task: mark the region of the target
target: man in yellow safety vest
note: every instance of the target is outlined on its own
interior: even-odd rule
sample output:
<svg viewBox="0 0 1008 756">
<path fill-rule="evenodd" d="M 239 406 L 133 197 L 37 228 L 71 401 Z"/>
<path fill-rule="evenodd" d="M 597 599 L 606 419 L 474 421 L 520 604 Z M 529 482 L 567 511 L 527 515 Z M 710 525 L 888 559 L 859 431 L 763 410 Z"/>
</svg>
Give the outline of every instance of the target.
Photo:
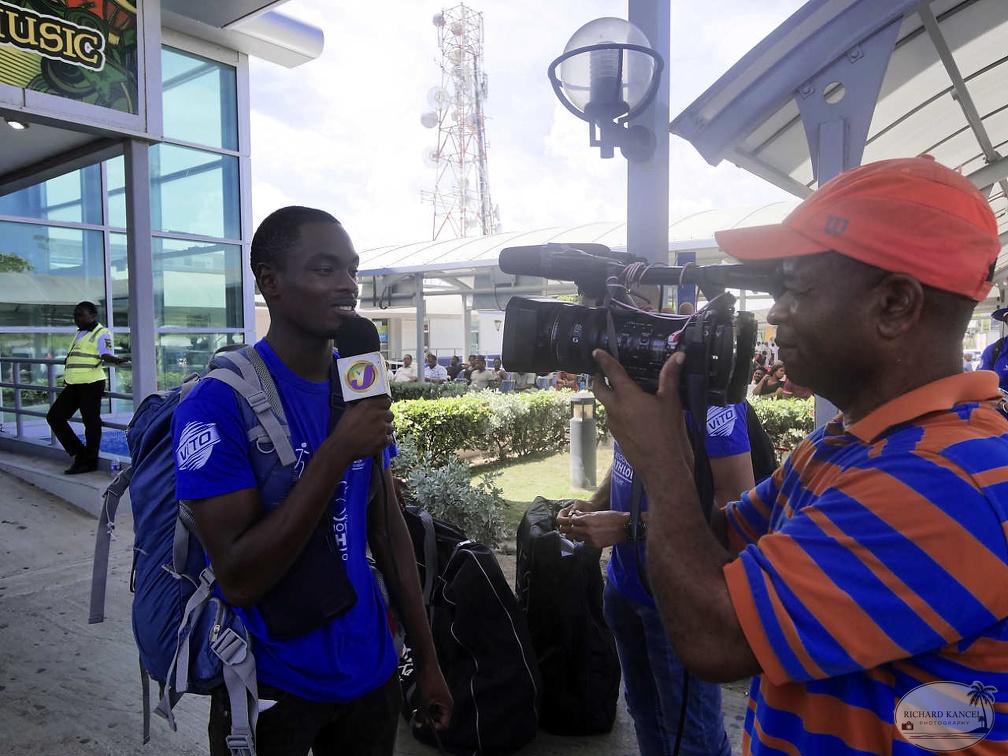
<svg viewBox="0 0 1008 756">
<path fill-rule="evenodd" d="M 102 364 L 121 365 L 129 360 L 114 356 L 111 334 L 97 319 L 97 306 L 85 300 L 75 307 L 73 315 L 74 322 L 78 329 L 65 361 L 64 388 L 57 396 L 45 418 L 57 439 L 74 461 L 63 473 L 72 475 L 96 470 L 102 430 L 100 409 L 106 378 Z M 81 441 L 67 421 L 78 409 L 85 429 L 85 443 Z"/>
</svg>

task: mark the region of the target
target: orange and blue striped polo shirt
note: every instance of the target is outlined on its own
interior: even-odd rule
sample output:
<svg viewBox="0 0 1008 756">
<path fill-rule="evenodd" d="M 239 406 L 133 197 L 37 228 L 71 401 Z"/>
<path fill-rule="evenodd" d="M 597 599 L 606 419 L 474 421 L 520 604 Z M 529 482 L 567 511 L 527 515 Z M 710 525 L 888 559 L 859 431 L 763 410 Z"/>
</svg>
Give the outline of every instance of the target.
<svg viewBox="0 0 1008 756">
<path fill-rule="evenodd" d="M 745 723 L 744 752 L 756 754 L 918 754 L 922 752 L 900 735 L 893 721 L 896 704 L 903 695 L 921 684 L 946 680 L 970 686 L 975 680 L 997 689 L 991 733 L 967 752 L 974 754 L 1008 753 L 1008 423 L 995 406 L 999 396 L 995 373 L 980 371 L 942 379 L 892 400 L 848 428 L 838 418 L 805 438 L 775 475 L 728 507 L 729 541 L 739 556 L 723 569 L 737 617 L 763 672 L 754 679 Z"/>
</svg>

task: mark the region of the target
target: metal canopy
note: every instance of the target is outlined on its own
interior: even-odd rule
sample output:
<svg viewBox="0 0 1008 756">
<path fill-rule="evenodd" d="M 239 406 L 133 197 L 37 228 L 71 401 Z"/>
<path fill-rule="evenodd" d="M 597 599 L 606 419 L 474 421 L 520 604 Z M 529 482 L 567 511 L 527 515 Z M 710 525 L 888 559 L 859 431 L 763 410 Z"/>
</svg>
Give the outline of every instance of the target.
<svg viewBox="0 0 1008 756">
<path fill-rule="evenodd" d="M 1003 245 L 1008 238 L 1008 161 L 1003 154 L 1008 144 L 1008 1 L 998 0 L 811 0 L 751 51 L 670 123 L 670 132 L 689 140 L 712 166 L 725 159 L 800 197 L 846 168 L 886 158 L 927 154 L 969 176 L 987 195 L 998 220 Z M 1003 290 L 1008 280 L 1008 254 L 1003 248 L 995 273 L 995 284 Z M 979 309 L 990 311 L 999 292 L 997 287 Z"/>
</svg>

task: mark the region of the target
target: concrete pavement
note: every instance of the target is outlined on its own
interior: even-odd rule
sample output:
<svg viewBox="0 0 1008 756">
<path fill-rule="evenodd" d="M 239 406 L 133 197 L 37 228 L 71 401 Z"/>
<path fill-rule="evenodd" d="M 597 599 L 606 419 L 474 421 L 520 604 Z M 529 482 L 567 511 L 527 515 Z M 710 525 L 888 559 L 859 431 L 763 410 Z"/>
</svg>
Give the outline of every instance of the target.
<svg viewBox="0 0 1008 756">
<path fill-rule="evenodd" d="M 106 619 L 103 624 L 87 625 L 91 567 L 96 517 L 11 473 L 26 464 L 7 452 L 0 452 L 0 755 L 116 756 L 131 754 L 194 756 L 207 753 L 206 736 L 207 700 L 187 695 L 177 709 L 178 732 L 172 733 L 162 719 L 154 717 L 151 743 L 143 747 L 139 676 L 130 623 L 130 594 L 128 590 L 132 540 L 129 505 L 122 505 L 111 550 Z M 520 751 L 521 756 L 549 756 L 569 754 L 620 756 L 637 753 L 632 724 L 621 701 L 614 730 L 606 736 L 564 737 L 541 732 L 534 741 Z M 737 753 L 740 745 L 745 702 L 744 686 L 725 686 L 725 722 Z M 396 754 L 403 756 L 432 756 L 437 751 L 416 741 L 405 727 L 401 728 Z M 76 476 L 87 490 L 78 497 L 86 502 L 109 482 L 108 471 Z M 44 482 L 45 473 L 59 476 L 63 461 L 31 460 L 31 479 Z M 504 572 L 513 578 L 513 557 L 500 555 Z"/>
</svg>

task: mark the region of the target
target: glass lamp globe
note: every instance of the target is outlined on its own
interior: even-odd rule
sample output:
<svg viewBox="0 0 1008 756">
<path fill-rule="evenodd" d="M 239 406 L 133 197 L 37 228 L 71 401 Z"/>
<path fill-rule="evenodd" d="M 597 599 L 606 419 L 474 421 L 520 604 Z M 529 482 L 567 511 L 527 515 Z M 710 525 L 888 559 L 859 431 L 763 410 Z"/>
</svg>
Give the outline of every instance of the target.
<svg viewBox="0 0 1008 756">
<path fill-rule="evenodd" d="M 611 120 L 632 115 L 648 94 L 655 72 L 656 62 L 646 35 L 628 20 L 612 17 L 605 17 L 591 21 L 577 30 L 566 45 L 560 64 L 559 77 L 561 88 L 572 106 L 583 113 L 591 120 Z"/>
</svg>

